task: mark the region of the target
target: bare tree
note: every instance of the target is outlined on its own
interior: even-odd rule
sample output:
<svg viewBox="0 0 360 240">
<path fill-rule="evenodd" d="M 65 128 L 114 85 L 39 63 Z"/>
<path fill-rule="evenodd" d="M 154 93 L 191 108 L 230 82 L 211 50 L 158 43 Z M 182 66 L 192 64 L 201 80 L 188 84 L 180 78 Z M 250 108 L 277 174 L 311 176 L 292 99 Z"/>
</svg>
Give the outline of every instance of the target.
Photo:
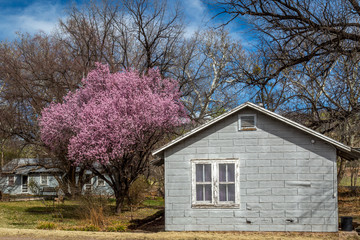
<svg viewBox="0 0 360 240">
<path fill-rule="evenodd" d="M 246 92 L 246 99 L 262 105 L 263 107 L 272 111 L 282 111 L 290 97 L 289 93 L 289 88 L 287 84 L 287 80 L 290 76 L 287 71 L 284 71 L 280 74 L 275 75 L 274 72 L 276 72 L 279 64 L 268 56 L 269 49 L 265 44 L 258 47 L 257 51 L 247 53 L 242 61 L 235 61 L 233 67 L 235 71 L 233 72 L 236 83 L 236 87 L 241 91 Z"/>
<path fill-rule="evenodd" d="M 60 20 L 60 31 L 57 37 L 62 40 L 71 51 L 74 60 L 82 66 L 84 71 L 84 76 L 93 67 L 95 62 L 108 63 L 112 71 L 117 71 L 128 68 L 135 68 L 145 73 L 149 68 L 158 67 L 164 74 L 172 64 L 176 55 L 176 49 L 183 33 L 183 27 L 181 19 L 180 9 L 177 6 L 173 11 L 168 7 L 166 0 L 107 1 L 105 0 L 100 2 L 92 1 L 81 8 L 74 6 L 69 11 L 69 17 L 64 21 Z"/>
<path fill-rule="evenodd" d="M 234 106 L 238 100 L 236 91 L 234 88 L 234 61 L 241 61 L 244 57 L 244 52 L 240 44 L 231 39 L 228 32 L 224 29 L 210 30 L 196 32 L 193 37 L 185 40 L 175 65 L 172 69 L 172 76 L 179 81 L 183 96 L 182 100 L 189 112 L 192 119 L 197 122 L 202 122 L 206 119 L 217 115 Z"/>
<path fill-rule="evenodd" d="M 8 139 L 14 141 L 20 141 L 25 146 L 33 151 L 32 158 L 38 155 L 42 156 L 48 154 L 40 138 L 37 120 L 41 112 L 42 108 L 54 101 L 61 101 L 63 96 L 68 92 L 76 89 L 81 79 L 81 73 L 73 63 L 72 58 L 63 44 L 52 37 L 44 34 L 38 34 L 33 37 L 29 35 L 21 35 L 19 39 L 9 43 L 1 43 L 0 48 L 0 78 L 3 84 L 0 96 L 1 103 L 0 106 L 0 133 Z M 80 187 L 76 184 L 75 167 L 63 164 L 56 165 L 64 171 L 63 181 L 68 185 Z M 56 159 L 61 160 L 66 157 L 66 153 L 57 153 Z M 64 191 L 67 195 L 72 195 L 72 192 Z"/>
<path fill-rule="evenodd" d="M 219 14 L 225 14 L 230 16 L 229 21 L 232 21 L 242 16 L 246 16 L 263 35 L 267 39 L 272 42 L 273 56 L 281 65 L 276 73 L 280 73 L 283 69 L 297 65 L 297 64 L 306 63 L 313 59 L 318 61 L 317 71 L 327 70 L 341 56 L 347 55 L 360 52 L 360 46 L 359 42 L 360 34 L 360 6 L 357 0 L 336 0 L 332 1 L 322 0 L 303 0 L 305 1 L 283 0 L 270 1 L 264 0 L 218 0 L 216 6 L 221 9 Z"/>
</svg>

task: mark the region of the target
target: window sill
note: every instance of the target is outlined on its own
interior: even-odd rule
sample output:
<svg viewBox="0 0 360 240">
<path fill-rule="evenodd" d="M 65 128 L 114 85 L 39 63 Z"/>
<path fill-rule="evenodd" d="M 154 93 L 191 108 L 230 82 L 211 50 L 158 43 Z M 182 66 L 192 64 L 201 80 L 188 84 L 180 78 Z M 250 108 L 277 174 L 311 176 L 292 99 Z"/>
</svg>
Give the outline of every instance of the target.
<svg viewBox="0 0 360 240">
<path fill-rule="evenodd" d="M 238 208 L 241 206 L 238 204 L 233 203 L 231 204 L 192 204 L 192 208 L 205 209 L 221 209 Z"/>
</svg>

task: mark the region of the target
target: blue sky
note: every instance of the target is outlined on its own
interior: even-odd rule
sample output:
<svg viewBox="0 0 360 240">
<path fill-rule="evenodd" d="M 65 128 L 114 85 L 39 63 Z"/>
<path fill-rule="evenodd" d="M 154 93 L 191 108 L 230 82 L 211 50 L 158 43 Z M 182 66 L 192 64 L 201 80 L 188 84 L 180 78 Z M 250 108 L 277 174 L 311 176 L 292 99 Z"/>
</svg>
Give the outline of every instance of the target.
<svg viewBox="0 0 360 240">
<path fill-rule="evenodd" d="M 70 1 L 66 0 L 0 0 L 0 41 L 5 40 L 9 40 L 10 41 L 16 38 L 16 32 L 27 32 L 31 34 L 40 31 L 47 33 L 49 33 L 54 30 L 59 19 L 60 18 L 65 18 L 66 16 L 65 8 L 69 5 Z M 214 13 L 209 10 L 208 6 L 204 4 L 201 0 L 183 0 L 184 11 L 186 19 L 186 31 L 185 36 L 189 36 L 200 27 L 204 25 L 211 26 L 220 26 L 222 18 L 212 19 Z M 248 26 L 231 23 L 228 28 L 235 39 L 241 41 L 244 47 L 251 47 L 252 43 L 254 39 L 248 31 Z M 81 3 L 84 0 L 76 0 L 77 3 Z"/>
</svg>

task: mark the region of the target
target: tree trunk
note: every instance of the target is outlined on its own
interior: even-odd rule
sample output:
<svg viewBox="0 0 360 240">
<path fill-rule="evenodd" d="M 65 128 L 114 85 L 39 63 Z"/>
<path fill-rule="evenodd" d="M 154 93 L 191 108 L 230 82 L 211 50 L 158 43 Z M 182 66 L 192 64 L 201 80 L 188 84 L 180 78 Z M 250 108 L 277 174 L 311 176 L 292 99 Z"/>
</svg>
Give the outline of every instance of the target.
<svg viewBox="0 0 360 240">
<path fill-rule="evenodd" d="M 122 209 L 124 202 L 125 197 L 123 196 L 126 196 L 120 193 L 116 194 L 115 192 L 116 200 L 116 205 L 115 212 L 116 214 L 120 214 L 122 211 Z"/>
<path fill-rule="evenodd" d="M 345 165 L 345 160 L 343 158 L 339 157 L 340 163 L 339 161 L 339 166 L 337 176 L 337 180 L 338 184 L 340 183 L 344 175 L 345 171 L 344 169 Z"/>
</svg>

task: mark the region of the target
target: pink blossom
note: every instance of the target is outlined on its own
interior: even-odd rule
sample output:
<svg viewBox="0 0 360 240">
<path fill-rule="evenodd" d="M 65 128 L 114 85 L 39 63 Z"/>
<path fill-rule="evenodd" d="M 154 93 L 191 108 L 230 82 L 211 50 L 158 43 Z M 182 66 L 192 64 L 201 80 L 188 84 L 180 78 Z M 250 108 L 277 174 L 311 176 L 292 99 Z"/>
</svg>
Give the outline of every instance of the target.
<svg viewBox="0 0 360 240">
<path fill-rule="evenodd" d="M 140 76 L 138 72 L 134 70 L 112 73 L 107 66 L 98 64 L 96 70 L 90 72 L 82 82 L 83 86 L 73 93 L 69 92 L 62 103 L 52 104 L 43 110 L 40 120 L 41 135 L 43 142 L 55 151 L 66 147 L 69 159 L 77 163 L 88 161 L 97 161 L 104 163 L 122 158 L 124 154 L 134 151 L 142 151 L 149 148 L 153 138 L 160 136 L 182 123 L 187 117 L 183 106 L 179 100 L 181 95 L 177 84 L 174 80 L 162 78 L 159 71 L 152 69 L 145 75 Z"/>
</svg>

